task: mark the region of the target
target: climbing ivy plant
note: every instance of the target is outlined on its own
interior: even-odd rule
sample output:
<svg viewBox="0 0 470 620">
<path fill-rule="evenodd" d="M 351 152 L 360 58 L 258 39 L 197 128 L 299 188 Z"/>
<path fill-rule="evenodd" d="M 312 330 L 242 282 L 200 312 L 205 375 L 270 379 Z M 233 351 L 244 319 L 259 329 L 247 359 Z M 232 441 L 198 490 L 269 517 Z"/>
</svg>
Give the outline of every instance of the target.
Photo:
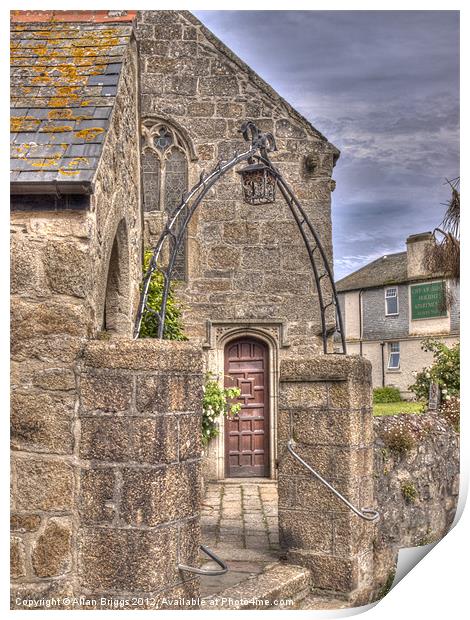
<svg viewBox="0 0 470 620">
<path fill-rule="evenodd" d="M 175 298 L 173 285 L 171 283 L 167 301 L 164 329 L 163 335 L 164 339 L 182 341 L 187 339 L 184 333 L 182 318 L 182 310 L 180 305 Z M 156 311 L 160 311 L 162 303 L 164 284 L 164 280 L 163 275 L 159 272 L 154 272 L 150 281 L 147 304 L 150 308 Z M 146 312 L 143 316 L 139 338 L 156 338 L 158 334 L 158 322 L 157 317 L 150 312 Z M 149 266 L 152 255 L 152 251 L 145 251 L 143 267 L 145 273 Z"/>
<path fill-rule="evenodd" d="M 219 432 L 217 422 L 217 418 L 221 415 L 235 415 L 239 413 L 241 406 L 239 403 L 234 403 L 230 401 L 239 397 L 241 392 L 239 388 L 234 387 L 230 388 L 222 388 L 219 384 L 216 376 L 211 373 L 207 373 L 204 388 L 202 426 L 202 441 L 203 445 L 207 445 L 212 438 L 218 436 Z"/>
</svg>

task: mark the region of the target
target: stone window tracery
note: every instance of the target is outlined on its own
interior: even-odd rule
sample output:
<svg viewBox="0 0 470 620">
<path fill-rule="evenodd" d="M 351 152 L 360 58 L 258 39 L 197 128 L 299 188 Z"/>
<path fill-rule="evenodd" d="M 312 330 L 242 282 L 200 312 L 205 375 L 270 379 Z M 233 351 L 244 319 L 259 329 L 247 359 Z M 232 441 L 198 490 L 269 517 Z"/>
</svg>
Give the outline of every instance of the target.
<svg viewBox="0 0 470 620">
<path fill-rule="evenodd" d="M 143 144 L 142 161 L 144 212 L 148 213 L 164 211 L 168 216 L 181 203 L 182 195 L 188 190 L 188 155 L 185 142 L 179 132 L 167 122 L 156 122 L 152 124 L 148 121 L 143 124 Z M 187 235 L 185 231 L 182 244 L 175 260 L 173 275 L 176 279 L 185 280 L 186 276 Z"/>
</svg>

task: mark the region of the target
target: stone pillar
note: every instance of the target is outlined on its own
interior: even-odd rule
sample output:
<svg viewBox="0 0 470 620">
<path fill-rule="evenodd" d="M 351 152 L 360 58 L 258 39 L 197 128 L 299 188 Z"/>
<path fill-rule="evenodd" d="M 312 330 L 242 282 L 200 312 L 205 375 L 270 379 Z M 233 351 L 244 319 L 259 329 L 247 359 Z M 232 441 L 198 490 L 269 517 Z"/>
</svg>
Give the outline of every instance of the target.
<svg viewBox="0 0 470 620">
<path fill-rule="evenodd" d="M 178 564 L 198 566 L 200 491 L 202 371 L 202 351 L 191 343 L 145 340 L 135 341 L 89 342 L 80 369 L 80 477 L 78 549 L 78 587 L 81 594 L 98 600 L 140 598 L 142 602 L 130 608 L 167 607 L 166 598 L 193 598 L 199 595 L 199 581 L 194 574 L 178 571 Z"/>
<path fill-rule="evenodd" d="M 76 531 L 76 470 L 77 393 L 75 371 L 76 361 L 84 345 L 84 340 L 65 333 L 58 335 L 32 333 L 39 323 L 29 325 L 31 332 L 24 335 L 14 316 L 11 361 L 11 444 L 12 448 L 11 471 L 12 493 L 11 522 L 11 607 L 25 610 L 31 600 L 62 599 L 73 595 L 76 570 L 76 559 L 73 548 Z M 65 332 L 70 324 L 65 314 L 62 325 Z M 61 602 L 55 607 L 64 607 Z"/>
<path fill-rule="evenodd" d="M 373 546 L 376 526 L 359 518 L 288 453 L 286 445 L 289 438 L 294 438 L 296 452 L 356 507 L 374 507 L 373 462 L 373 436 L 370 362 L 360 357 L 337 355 L 323 355 L 307 359 L 282 361 L 280 372 L 280 401 L 278 422 L 279 488 L 279 518 L 281 545 L 285 549 L 289 562 L 307 567 L 311 570 L 314 590 L 346 597 L 353 606 L 367 603 L 372 595 Z"/>
</svg>

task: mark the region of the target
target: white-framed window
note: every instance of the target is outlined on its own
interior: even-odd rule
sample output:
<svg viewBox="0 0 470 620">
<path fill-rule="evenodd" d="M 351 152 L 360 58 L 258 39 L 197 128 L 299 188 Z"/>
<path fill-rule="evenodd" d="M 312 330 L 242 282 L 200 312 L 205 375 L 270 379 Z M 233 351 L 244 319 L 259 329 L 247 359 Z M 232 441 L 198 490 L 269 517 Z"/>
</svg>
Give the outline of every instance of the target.
<svg viewBox="0 0 470 620">
<path fill-rule="evenodd" d="M 388 365 L 388 369 L 395 370 L 400 368 L 400 342 L 390 342 L 388 346 L 389 354 Z"/>
<path fill-rule="evenodd" d="M 398 315 L 399 311 L 398 294 L 398 287 L 389 287 L 385 289 L 385 312 L 386 316 L 391 316 Z"/>
</svg>

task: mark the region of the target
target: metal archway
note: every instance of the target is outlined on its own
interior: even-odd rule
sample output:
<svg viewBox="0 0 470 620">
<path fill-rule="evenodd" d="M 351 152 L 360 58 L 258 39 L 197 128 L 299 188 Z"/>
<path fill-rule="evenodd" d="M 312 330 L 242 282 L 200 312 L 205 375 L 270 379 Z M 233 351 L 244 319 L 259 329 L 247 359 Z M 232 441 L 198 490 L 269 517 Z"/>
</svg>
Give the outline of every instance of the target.
<svg viewBox="0 0 470 620">
<path fill-rule="evenodd" d="M 195 211 L 207 193 L 218 180 L 236 165 L 244 161 L 251 163 L 258 162 L 264 164 L 275 178 L 277 186 L 287 204 L 298 227 L 308 253 L 316 287 L 320 309 L 323 348 L 324 354 L 328 353 L 328 338 L 335 332 L 339 333 L 342 346 L 342 354 L 347 353 L 341 312 L 331 268 L 327 256 L 317 233 L 300 203 L 278 169 L 274 167 L 267 153 L 278 150 L 272 133 L 261 133 L 253 122 L 247 121 L 242 126 L 240 131 L 247 142 L 251 141 L 250 149 L 240 154 L 236 152 L 228 162 L 221 162 L 207 175 L 203 172 L 198 181 L 189 192 L 183 195 L 180 205 L 171 213 L 156 245 L 147 271 L 143 279 L 141 294 L 134 331 L 134 338 L 138 338 L 144 313 L 151 313 L 157 317 L 158 327 L 158 338 L 163 339 L 167 302 L 175 260 L 188 225 Z M 164 286 L 160 311 L 155 311 L 147 305 L 148 291 L 153 272 L 160 272 L 163 277 Z M 332 306 L 335 310 L 336 324 L 335 329 L 328 329 L 327 320 L 327 312 Z M 167 242 L 169 246 L 169 259 L 166 265 L 161 264 L 163 250 Z"/>
</svg>

